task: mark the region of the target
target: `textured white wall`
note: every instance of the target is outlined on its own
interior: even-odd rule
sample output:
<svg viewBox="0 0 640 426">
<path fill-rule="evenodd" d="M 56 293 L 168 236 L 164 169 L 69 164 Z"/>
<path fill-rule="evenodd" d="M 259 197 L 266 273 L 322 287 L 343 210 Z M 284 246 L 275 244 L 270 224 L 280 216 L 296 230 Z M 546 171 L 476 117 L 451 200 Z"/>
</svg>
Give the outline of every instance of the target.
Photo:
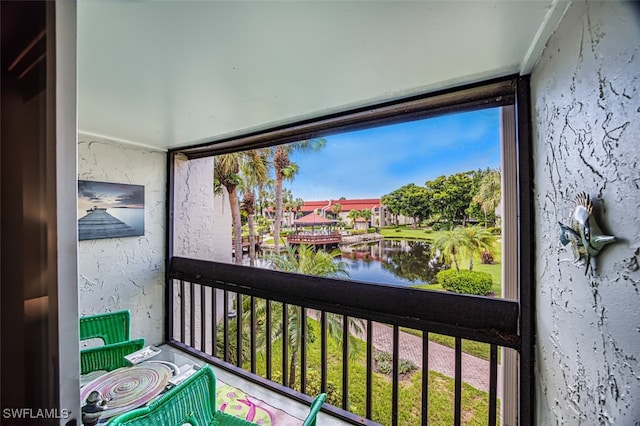
<svg viewBox="0 0 640 426">
<path fill-rule="evenodd" d="M 640 420 L 640 274 L 637 267 L 640 248 L 640 48 L 640 11 L 638 7 L 620 2 L 581 2 L 573 3 L 549 42 L 532 75 L 532 88 L 534 132 L 537 320 L 537 424 L 552 425 L 604 424 L 609 425 L 638 425 Z M 586 191 L 596 200 L 601 226 L 622 240 L 606 248 L 599 257 L 597 275 L 585 276 L 584 270 L 561 260 L 571 258 L 571 253 L 559 243 L 557 222 L 569 223 L 575 196 L 578 191 Z"/>
<path fill-rule="evenodd" d="M 232 238 L 231 229 L 231 218 L 228 195 L 214 195 L 213 175 L 214 161 L 213 157 L 191 160 L 178 156 L 174 163 L 174 240 L 173 255 L 231 263 Z"/>
<path fill-rule="evenodd" d="M 79 134 L 78 148 L 78 179 L 141 185 L 145 186 L 145 235 L 138 237 L 99 239 L 79 242 L 79 311 L 81 315 L 124 309 L 130 309 L 132 317 L 132 337 L 145 337 L 148 344 L 157 344 L 163 341 L 164 302 L 165 223 L 166 189 L 166 153 Z"/>
</svg>

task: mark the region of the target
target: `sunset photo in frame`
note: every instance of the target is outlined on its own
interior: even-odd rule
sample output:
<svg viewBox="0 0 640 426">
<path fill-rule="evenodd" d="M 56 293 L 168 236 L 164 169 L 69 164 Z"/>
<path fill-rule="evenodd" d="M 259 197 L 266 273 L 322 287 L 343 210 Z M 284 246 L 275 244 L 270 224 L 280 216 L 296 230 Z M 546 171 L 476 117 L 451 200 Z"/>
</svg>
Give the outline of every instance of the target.
<svg viewBox="0 0 640 426">
<path fill-rule="evenodd" d="M 80 241 L 87 240 L 110 238 L 132 237 L 144 235 L 144 186 L 138 185 L 78 180 L 78 237 Z"/>
</svg>

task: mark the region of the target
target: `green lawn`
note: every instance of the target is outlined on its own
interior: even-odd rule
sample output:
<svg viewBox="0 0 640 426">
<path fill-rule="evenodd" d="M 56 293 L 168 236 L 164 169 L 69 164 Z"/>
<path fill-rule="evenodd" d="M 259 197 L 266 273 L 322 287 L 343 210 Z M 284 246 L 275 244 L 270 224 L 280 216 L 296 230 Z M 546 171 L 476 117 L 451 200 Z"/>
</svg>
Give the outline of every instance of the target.
<svg viewBox="0 0 640 426">
<path fill-rule="evenodd" d="M 428 413 L 429 425 L 453 425 L 454 380 L 437 372 L 429 371 Z M 422 371 L 417 370 L 409 377 L 401 381 L 399 395 L 399 424 L 409 426 L 420 424 L 420 410 Z M 366 380 L 366 357 L 364 351 L 349 361 L 349 395 L 348 410 L 361 416 L 365 416 Z M 462 402 L 462 416 L 465 425 L 482 425 L 487 423 L 488 415 L 488 394 L 463 383 Z M 391 424 L 391 398 L 392 386 L 390 377 L 374 372 L 373 381 L 373 397 L 372 416 L 374 421 L 384 424 Z M 328 402 L 341 407 L 342 397 L 342 350 L 335 341 L 329 338 L 327 347 L 328 359 Z M 282 376 L 282 349 L 281 338 L 272 342 L 272 379 L 277 382 Z M 319 368 L 308 367 L 307 372 L 307 394 L 314 395 L 320 392 L 319 383 L 320 373 Z M 320 366 L 320 338 L 309 343 L 307 355 L 309 366 Z M 265 356 L 258 355 L 258 374 L 265 376 Z M 310 320 L 314 333 L 319 333 L 320 327 L 318 321 Z M 296 386 L 299 391 L 299 371 Z"/>
</svg>

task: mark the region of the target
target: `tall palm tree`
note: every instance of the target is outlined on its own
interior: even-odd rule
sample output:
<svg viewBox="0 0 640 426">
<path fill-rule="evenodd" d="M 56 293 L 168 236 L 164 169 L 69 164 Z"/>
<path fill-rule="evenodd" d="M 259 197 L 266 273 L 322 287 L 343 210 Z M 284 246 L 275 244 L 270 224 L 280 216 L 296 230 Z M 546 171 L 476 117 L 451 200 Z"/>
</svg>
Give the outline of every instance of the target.
<svg viewBox="0 0 640 426">
<path fill-rule="evenodd" d="M 290 154 L 295 150 L 318 150 L 325 146 L 327 140 L 323 139 L 313 139 L 300 141 L 284 145 L 280 145 L 275 148 L 273 152 L 273 162 L 275 174 L 275 206 L 274 235 L 275 251 L 279 253 L 280 238 L 280 234 L 282 218 L 283 201 L 282 196 L 282 187 L 284 179 L 291 179 L 297 172 L 297 165 L 290 162 Z"/>
<path fill-rule="evenodd" d="M 237 189 L 241 182 L 240 171 L 241 153 L 231 153 L 217 156 L 214 159 L 214 181 L 216 186 L 220 185 L 226 189 L 229 196 L 229 202 L 232 215 L 233 240 L 235 255 L 234 263 L 241 264 L 242 260 L 242 234 L 241 225 L 240 206 Z"/>
<path fill-rule="evenodd" d="M 372 217 L 372 211 L 369 209 L 364 209 L 360 211 L 360 217 L 361 217 L 370 222 L 370 221 Z M 372 224 L 370 223 L 369 223 L 370 225 Z"/>
<path fill-rule="evenodd" d="M 493 255 L 495 254 L 495 247 L 496 237 L 485 228 L 476 225 L 465 228 L 467 249 L 469 256 L 469 271 L 473 270 L 473 255 L 485 251 Z"/>
<path fill-rule="evenodd" d="M 245 152 L 241 168 L 243 176 L 244 196 L 240 207 L 247 215 L 247 222 L 249 233 L 249 252 L 250 266 L 254 266 L 256 257 L 255 246 L 255 232 L 254 217 L 256 210 L 256 196 L 254 191 L 266 183 L 268 179 L 268 150 L 264 149 L 258 149 Z"/>
<path fill-rule="evenodd" d="M 473 197 L 473 201 L 480 204 L 481 209 L 485 216 L 488 214 L 494 213 L 501 200 L 501 178 L 500 169 L 491 170 L 482 178 L 477 194 Z"/>
<path fill-rule="evenodd" d="M 340 213 L 342 209 L 342 205 L 339 203 L 333 203 L 331 207 L 331 210 L 333 214 L 334 214 L 336 219 L 339 218 L 339 213 Z"/>
<path fill-rule="evenodd" d="M 340 255 L 340 250 L 336 249 L 330 252 L 315 249 L 308 245 L 300 245 L 297 250 L 292 246 L 287 246 L 286 251 L 279 254 L 275 253 L 267 257 L 276 270 L 319 276 L 348 276 L 347 266 L 346 262 L 334 262 L 334 258 Z M 296 306 L 290 306 L 288 312 L 289 321 L 287 328 L 290 350 L 288 386 L 293 388 L 295 384 L 298 358 L 303 343 L 302 339 L 303 323 L 308 319 L 303 316 L 302 309 Z M 338 315 L 327 314 L 329 336 L 342 342 L 342 317 Z M 349 328 L 357 335 L 362 335 L 364 327 L 361 319 L 349 318 Z M 278 321 L 274 330 L 277 338 L 283 334 L 282 327 L 277 325 L 283 322 Z M 360 348 L 350 344 L 351 356 L 355 354 Z"/>
<path fill-rule="evenodd" d="M 355 209 L 351 210 L 350 210 L 347 216 L 348 218 L 352 220 L 352 227 L 355 228 L 355 223 L 358 218 L 361 217 L 361 213 L 359 210 Z"/>
<path fill-rule="evenodd" d="M 433 242 L 433 246 L 434 250 L 439 250 L 441 255 L 446 261 L 451 260 L 455 266 L 457 272 L 460 272 L 457 256 L 465 254 L 468 250 L 469 247 L 467 234 L 463 228 L 458 227 L 451 230 L 444 231 L 435 238 Z"/>
</svg>

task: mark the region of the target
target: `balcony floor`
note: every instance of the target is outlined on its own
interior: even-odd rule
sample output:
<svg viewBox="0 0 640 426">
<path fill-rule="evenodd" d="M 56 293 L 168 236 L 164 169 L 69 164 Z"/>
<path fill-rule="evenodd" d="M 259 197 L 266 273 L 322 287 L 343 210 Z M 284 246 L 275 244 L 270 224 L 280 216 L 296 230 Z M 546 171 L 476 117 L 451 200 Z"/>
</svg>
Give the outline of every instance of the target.
<svg viewBox="0 0 640 426">
<path fill-rule="evenodd" d="M 212 365 L 217 379 L 229 385 L 242 391 L 255 399 L 262 401 L 300 420 L 299 425 L 308 413 L 309 406 L 305 405 L 278 393 L 270 390 L 218 367 Z M 183 365 L 187 363 L 198 365 L 204 365 L 205 361 L 192 356 L 173 347 L 165 344 L 158 346 L 162 351 L 160 358 L 165 360 L 169 360 L 179 366 Z M 320 412 L 317 418 L 318 425 L 329 426 L 348 425 L 349 423 L 343 421 L 326 413 Z"/>
</svg>

